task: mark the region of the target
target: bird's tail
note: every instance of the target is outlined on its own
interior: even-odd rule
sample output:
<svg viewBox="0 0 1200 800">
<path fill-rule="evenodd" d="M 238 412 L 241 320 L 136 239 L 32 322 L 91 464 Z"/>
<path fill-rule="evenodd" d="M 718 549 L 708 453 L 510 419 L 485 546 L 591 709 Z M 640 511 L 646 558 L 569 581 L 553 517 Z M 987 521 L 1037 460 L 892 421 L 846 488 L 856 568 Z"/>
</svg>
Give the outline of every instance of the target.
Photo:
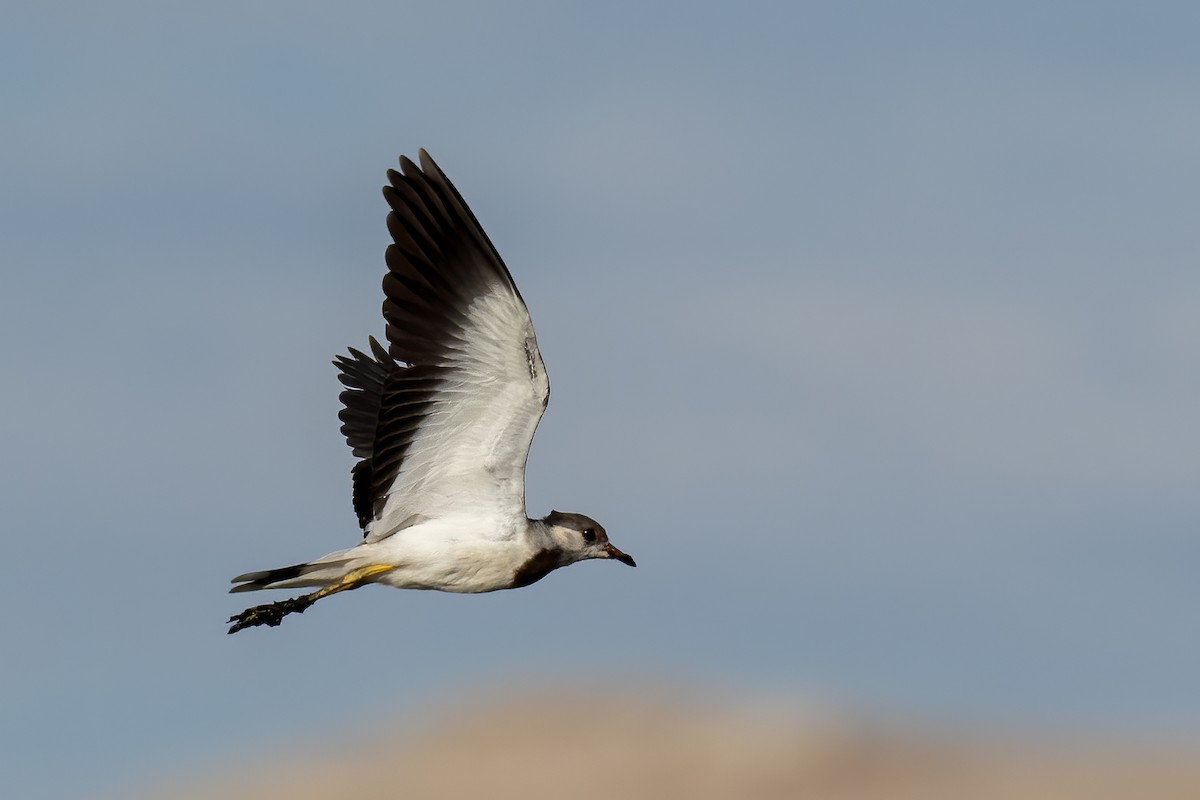
<svg viewBox="0 0 1200 800">
<path fill-rule="evenodd" d="M 230 590 L 231 594 L 266 589 L 281 589 L 322 586 L 336 579 L 336 575 L 327 565 L 304 563 L 285 567 L 248 573 L 238 576 L 231 581 L 236 584 Z"/>
<path fill-rule="evenodd" d="M 361 559 L 353 556 L 347 551 L 339 551 L 322 557 L 314 561 L 273 569 L 245 573 L 232 579 L 231 583 L 237 584 L 230 589 L 230 593 L 237 593 L 267 589 L 286 589 L 310 587 L 322 587 L 335 584 L 342 580 L 348 572 L 352 571 Z"/>
</svg>

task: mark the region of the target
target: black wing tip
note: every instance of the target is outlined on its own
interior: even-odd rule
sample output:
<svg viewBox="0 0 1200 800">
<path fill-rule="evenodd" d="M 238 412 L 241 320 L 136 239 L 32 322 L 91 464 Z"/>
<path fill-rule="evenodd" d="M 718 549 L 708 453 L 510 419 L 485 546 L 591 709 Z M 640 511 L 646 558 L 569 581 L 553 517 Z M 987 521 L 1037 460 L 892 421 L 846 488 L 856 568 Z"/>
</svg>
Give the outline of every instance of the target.
<svg viewBox="0 0 1200 800">
<path fill-rule="evenodd" d="M 375 337 L 372 335 L 368 337 L 369 346 L 376 360 L 382 363 L 392 362 L 392 359 L 387 348 L 383 347 Z"/>
<path fill-rule="evenodd" d="M 414 179 L 419 178 L 445 180 L 445 174 L 425 148 L 421 147 L 417 152 L 417 158 L 415 162 L 406 155 L 402 154 L 398 157 L 399 171 L 393 168 L 387 169 L 387 176 L 390 185 L 384 187 L 385 192 L 397 186 L 406 179 Z"/>
<path fill-rule="evenodd" d="M 446 181 L 445 175 L 441 169 L 435 161 L 424 148 L 420 148 L 418 152 L 418 159 L 423 173 L 428 176 L 432 176 L 442 181 Z"/>
<path fill-rule="evenodd" d="M 330 362 L 340 370 L 343 370 L 365 364 L 371 366 L 382 367 L 385 371 L 398 365 L 387 349 L 383 347 L 372 334 L 368 339 L 369 354 L 352 346 L 346 346 L 347 354 L 338 353 Z"/>
<path fill-rule="evenodd" d="M 403 176 L 411 179 L 419 175 L 423 175 L 422 169 L 407 156 L 402 154 L 399 158 L 400 170 Z"/>
</svg>

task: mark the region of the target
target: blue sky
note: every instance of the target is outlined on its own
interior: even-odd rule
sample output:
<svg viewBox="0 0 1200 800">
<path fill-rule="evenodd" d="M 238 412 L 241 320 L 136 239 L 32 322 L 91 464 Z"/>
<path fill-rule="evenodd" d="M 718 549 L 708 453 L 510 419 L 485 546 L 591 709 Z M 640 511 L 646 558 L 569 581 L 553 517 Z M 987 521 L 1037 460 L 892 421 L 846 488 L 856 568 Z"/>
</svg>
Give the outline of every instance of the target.
<svg viewBox="0 0 1200 800">
<path fill-rule="evenodd" d="M 9 548 L 0 566 L 0 752 L 14 797 L 65 797 L 210 763 L 322 726 L 383 717 L 496 680 L 551 675 L 591 691 L 618 686 L 625 675 L 680 676 L 743 693 L 798 693 L 866 707 L 983 720 L 1139 731 L 1200 730 L 1200 582 L 1200 352 L 1198 22 L 1194 4 L 1041 3 L 553 4 L 203 4 L 16 4 L 0 32 L 0 221 L 7 287 L 0 295 L 0 474 Z M 244 600 L 223 594 L 232 574 L 316 557 L 356 540 L 332 355 L 380 333 L 385 169 L 423 145 L 455 180 L 508 262 L 532 311 L 555 393 L 528 465 L 529 511 L 576 510 L 599 518 L 640 569 L 583 564 L 521 591 L 474 598 L 368 589 L 332 599 L 281 627 L 225 637 L 223 622 Z"/>
</svg>

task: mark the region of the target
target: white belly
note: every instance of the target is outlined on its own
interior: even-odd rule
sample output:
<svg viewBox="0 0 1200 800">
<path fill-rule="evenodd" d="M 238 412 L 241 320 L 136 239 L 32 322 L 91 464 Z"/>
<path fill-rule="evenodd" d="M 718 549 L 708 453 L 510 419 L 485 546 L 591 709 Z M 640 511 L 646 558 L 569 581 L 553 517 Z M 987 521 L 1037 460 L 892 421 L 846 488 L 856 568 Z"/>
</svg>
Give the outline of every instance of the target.
<svg viewBox="0 0 1200 800">
<path fill-rule="evenodd" d="M 394 569 L 378 577 L 377 582 L 398 588 L 435 590 L 466 593 L 488 592 L 511 587 L 515 571 L 529 559 L 538 547 L 514 531 L 488 531 L 483 535 L 466 527 L 471 521 L 464 520 L 458 526 L 442 521 L 424 524 L 403 530 L 380 542 L 361 546 L 372 550 L 371 561 L 396 565 Z"/>
</svg>

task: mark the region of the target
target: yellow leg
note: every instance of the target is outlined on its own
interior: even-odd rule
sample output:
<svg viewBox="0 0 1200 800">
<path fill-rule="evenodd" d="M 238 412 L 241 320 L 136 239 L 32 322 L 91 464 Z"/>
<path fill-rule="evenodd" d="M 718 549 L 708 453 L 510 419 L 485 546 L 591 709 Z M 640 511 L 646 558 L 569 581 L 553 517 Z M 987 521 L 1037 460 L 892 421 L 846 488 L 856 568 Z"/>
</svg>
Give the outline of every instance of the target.
<svg viewBox="0 0 1200 800">
<path fill-rule="evenodd" d="M 369 582 L 376 577 L 396 569 L 394 565 L 378 564 L 374 564 L 355 569 L 346 574 L 339 582 L 322 588 L 307 596 L 314 601 L 323 597 L 339 592 L 356 588 Z"/>
</svg>

